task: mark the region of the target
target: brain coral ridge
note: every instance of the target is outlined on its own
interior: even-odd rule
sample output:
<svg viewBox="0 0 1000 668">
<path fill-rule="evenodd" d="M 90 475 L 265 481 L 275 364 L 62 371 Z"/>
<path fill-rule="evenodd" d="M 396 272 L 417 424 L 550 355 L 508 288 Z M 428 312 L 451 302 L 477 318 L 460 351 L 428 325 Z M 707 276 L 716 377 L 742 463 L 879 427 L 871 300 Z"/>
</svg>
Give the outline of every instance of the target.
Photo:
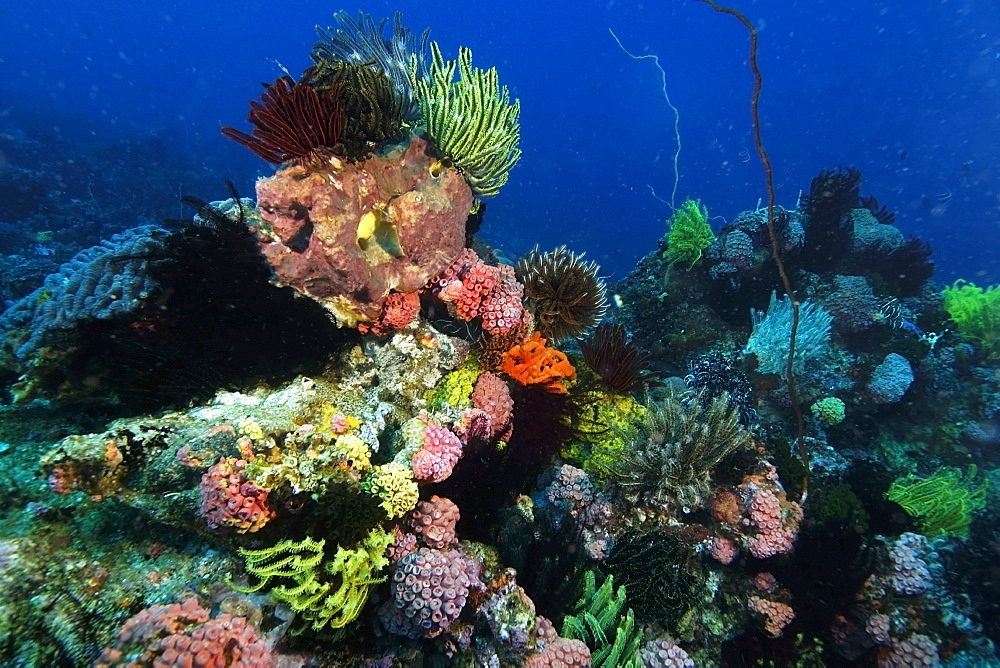
<svg viewBox="0 0 1000 668">
<path fill-rule="evenodd" d="M 465 224 L 473 202 L 472 193 L 462 176 L 451 167 L 432 177 L 425 139 L 413 137 L 409 142 L 358 163 L 344 164 L 332 159 L 328 170 L 318 171 L 302 166 L 287 166 L 271 177 L 260 179 L 256 188 L 261 218 L 267 223 L 258 232 L 260 246 L 281 285 L 288 285 L 322 303 L 343 327 L 377 320 L 390 290 L 406 293 L 420 289 L 461 254 L 465 239 Z"/>
</svg>

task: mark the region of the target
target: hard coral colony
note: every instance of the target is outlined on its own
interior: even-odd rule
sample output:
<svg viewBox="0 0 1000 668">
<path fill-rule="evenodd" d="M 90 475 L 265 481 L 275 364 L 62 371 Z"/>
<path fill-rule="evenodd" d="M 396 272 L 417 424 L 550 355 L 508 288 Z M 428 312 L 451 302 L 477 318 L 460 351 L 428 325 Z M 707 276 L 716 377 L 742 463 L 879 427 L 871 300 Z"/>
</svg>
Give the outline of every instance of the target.
<svg viewBox="0 0 1000 668">
<path fill-rule="evenodd" d="M 987 425 L 1000 412 L 995 289 L 957 283 L 936 295 L 923 245 L 903 241 L 887 209 L 860 195 L 860 171 L 824 171 L 793 212 L 774 207 L 745 212 L 714 235 L 700 201 L 689 200 L 673 215 L 665 243 L 616 286 L 613 310 L 598 266 L 564 248 L 528 252 L 515 268 L 474 237 L 484 213 L 480 199 L 497 196 L 520 157 L 519 102 L 462 47 L 455 62 L 401 23 L 339 13 L 311 51 L 312 66 L 297 80 L 283 75 L 250 104 L 250 133 L 227 126 L 222 133 L 277 168 L 256 183 L 256 199 L 199 204 L 198 220 L 178 233 L 142 227 L 80 257 L 0 319 L 0 363 L 20 376 L 11 397 L 45 397 L 46 409 L 92 402 L 110 374 L 74 375 L 92 333 L 157 350 L 164 370 L 186 362 L 177 384 L 198 372 L 195 348 L 173 352 L 177 321 L 162 314 L 177 286 L 156 272 L 196 244 L 232 244 L 232 272 L 261 270 L 239 324 L 247 330 L 262 304 L 278 304 L 261 337 L 224 362 L 270 360 L 253 375 L 216 378 L 211 398 L 166 393 L 155 414 L 123 410 L 128 393 L 109 392 L 104 409 L 124 413 L 97 434 L 34 426 L 40 405 L 24 407 L 31 430 L 58 435 L 40 461 L 47 485 L 34 484 L 23 522 L 40 532 L 0 539 L 0 660 L 7 665 L 189 666 L 356 665 L 558 666 L 829 665 L 991 665 L 1000 623 L 987 616 L 990 588 L 969 586 L 992 567 L 994 552 L 974 539 L 998 534 Z M 312 359 L 290 358 L 292 342 L 321 339 Z M 940 404 L 962 419 L 945 427 L 929 418 Z"/>
</svg>

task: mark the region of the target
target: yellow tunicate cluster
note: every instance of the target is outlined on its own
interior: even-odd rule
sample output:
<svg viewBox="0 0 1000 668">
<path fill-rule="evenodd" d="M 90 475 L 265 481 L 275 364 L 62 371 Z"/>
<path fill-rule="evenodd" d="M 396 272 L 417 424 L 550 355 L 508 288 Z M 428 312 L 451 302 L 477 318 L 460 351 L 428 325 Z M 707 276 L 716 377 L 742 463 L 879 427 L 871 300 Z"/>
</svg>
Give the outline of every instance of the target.
<svg viewBox="0 0 1000 668">
<path fill-rule="evenodd" d="M 338 436 L 333 446 L 334 453 L 341 458 L 353 469 L 359 471 L 368 471 L 371 467 L 370 459 L 371 453 L 369 446 L 360 438 L 351 434 L 346 434 Z"/>
<path fill-rule="evenodd" d="M 412 472 L 409 467 L 395 462 L 391 462 L 385 465 L 375 466 L 366 484 L 368 489 L 371 494 L 380 498 L 382 502 L 381 506 L 386 512 L 389 519 L 400 517 L 414 508 L 418 500 L 418 487 L 412 476 Z"/>
<path fill-rule="evenodd" d="M 251 419 L 247 419 L 238 424 L 238 432 L 241 436 L 245 436 L 255 441 L 263 441 L 265 437 L 262 427 L 255 421 Z"/>
</svg>

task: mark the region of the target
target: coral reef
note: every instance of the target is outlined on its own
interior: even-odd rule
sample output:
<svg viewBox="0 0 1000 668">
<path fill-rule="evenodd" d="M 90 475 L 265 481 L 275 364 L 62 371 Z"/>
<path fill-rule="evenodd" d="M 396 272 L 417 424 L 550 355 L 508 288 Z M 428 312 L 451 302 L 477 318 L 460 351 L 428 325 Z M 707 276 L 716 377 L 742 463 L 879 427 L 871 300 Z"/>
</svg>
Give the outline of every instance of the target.
<svg viewBox="0 0 1000 668">
<path fill-rule="evenodd" d="M 943 290 L 933 283 L 929 247 L 895 229 L 890 209 L 860 194 L 861 173 L 852 168 L 822 172 L 794 210 L 762 205 L 735 215 L 714 238 L 701 200 L 687 200 L 656 247 L 617 285 L 607 288 L 596 265 L 565 249 L 528 252 L 516 266 L 476 236 L 496 210 L 475 200 L 496 195 L 519 157 L 519 106 L 493 70 L 473 69 L 468 48 L 451 61 L 400 22 L 336 13 L 338 29 L 321 30 L 305 74 L 278 78 L 250 108 L 251 135 L 228 127 L 223 132 L 277 168 L 257 183 L 256 204 L 229 187 L 226 201 L 182 200 L 197 212 L 191 221 L 133 228 L 82 252 L 106 217 L 85 213 L 104 200 L 64 207 L 50 229 L 42 210 L 67 203 L 45 188 L 53 171 L 1 167 L 10 207 L 25 219 L 0 224 L 0 248 L 12 269 L 0 290 L 12 303 L 0 320 L 0 376 L 6 391 L 0 417 L 0 664 L 21 666 L 136 665 L 597 666 L 790 665 L 997 665 L 1000 618 L 994 574 L 1000 531 L 996 438 L 1000 407 L 992 289 L 959 282 Z M 143 143 L 135 149 L 152 165 L 157 159 Z"/>
</svg>

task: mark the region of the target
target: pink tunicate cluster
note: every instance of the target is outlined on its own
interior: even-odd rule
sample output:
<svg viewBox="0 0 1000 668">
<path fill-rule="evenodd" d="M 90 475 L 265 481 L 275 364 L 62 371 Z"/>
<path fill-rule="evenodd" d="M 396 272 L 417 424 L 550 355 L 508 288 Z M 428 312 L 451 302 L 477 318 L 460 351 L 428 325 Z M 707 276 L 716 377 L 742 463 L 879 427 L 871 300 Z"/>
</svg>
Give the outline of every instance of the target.
<svg viewBox="0 0 1000 668">
<path fill-rule="evenodd" d="M 739 549 L 736 543 L 732 540 L 723 536 L 715 536 L 712 541 L 710 549 L 710 555 L 719 562 L 725 565 L 731 564 L 739 555 Z"/>
<path fill-rule="evenodd" d="M 423 432 L 423 446 L 412 457 L 411 464 L 415 478 L 419 481 L 438 483 L 448 478 L 451 474 L 453 468 L 462 454 L 463 445 L 460 439 L 448 429 L 429 420 Z"/>
<path fill-rule="evenodd" d="M 773 592 L 777 587 L 777 581 L 774 575 L 769 572 L 764 571 L 756 574 L 754 577 L 754 585 L 758 590 L 766 592 Z"/>
<path fill-rule="evenodd" d="M 358 328 L 361 333 L 366 333 L 370 331 L 378 335 L 382 335 L 394 330 L 401 329 L 409 325 L 420 310 L 420 300 L 419 293 L 415 291 L 406 293 L 394 292 L 389 294 L 384 302 L 383 309 L 376 321 L 371 324 L 359 323 Z"/>
<path fill-rule="evenodd" d="M 786 527 L 783 522 L 781 505 L 777 496 L 769 490 L 758 488 L 753 492 L 748 505 L 749 517 L 749 523 L 756 529 L 757 533 L 749 538 L 747 549 L 754 557 L 762 559 L 785 553 L 791 550 L 797 534 L 797 528 L 790 526 Z"/>
<path fill-rule="evenodd" d="M 395 566 L 390 585 L 391 597 L 378 610 L 380 620 L 389 632 L 412 639 L 433 638 L 448 629 L 461 613 L 468 599 L 470 589 L 482 587 L 479 578 L 479 565 L 457 550 L 444 551 L 423 547 L 402 558 Z"/>
<path fill-rule="evenodd" d="M 749 598 L 748 603 L 749 609 L 765 617 L 764 622 L 765 631 L 772 637 L 780 637 L 784 628 L 794 620 L 795 614 L 791 606 L 783 602 L 771 600 L 754 595 Z"/>
<path fill-rule="evenodd" d="M 154 666 L 158 668 L 227 666 L 231 668 L 263 668 L 272 666 L 272 658 L 269 648 L 259 637 L 255 628 L 243 617 L 221 614 L 214 618 L 192 597 L 182 604 L 154 605 L 139 612 L 124 623 L 111 645 L 103 651 L 94 668 L 124 668 L 128 666 Z"/>
<path fill-rule="evenodd" d="M 667 638 L 648 640 L 638 652 L 638 656 L 644 668 L 695 668 L 695 664 L 686 651 Z"/>
<path fill-rule="evenodd" d="M 393 541 L 389 545 L 386 550 L 386 557 L 393 563 L 397 562 L 404 557 L 418 549 L 416 534 L 405 532 L 397 525 L 394 529 Z"/>
<path fill-rule="evenodd" d="M 913 634 L 902 640 L 893 640 L 890 645 L 879 649 L 878 660 L 878 668 L 929 668 L 941 665 L 937 646 L 931 638 L 922 634 Z"/>
<path fill-rule="evenodd" d="M 542 651 L 528 658 L 523 664 L 523 668 L 589 668 L 591 664 L 591 653 L 587 644 L 580 640 L 563 638 L 558 638 L 547 643 Z"/>
<path fill-rule="evenodd" d="M 458 543 L 455 527 L 460 517 L 459 507 L 449 499 L 434 495 L 428 500 L 420 501 L 410 515 L 409 522 L 411 528 L 425 546 L 437 549 L 442 549 L 453 546 Z"/>
<path fill-rule="evenodd" d="M 471 398 L 474 407 L 484 412 L 489 418 L 489 440 L 500 440 L 507 441 L 511 438 L 513 426 L 512 422 L 513 402 L 508 385 L 502 378 L 490 372 L 486 372 L 480 375 L 475 384 Z"/>
<path fill-rule="evenodd" d="M 219 462 L 208 469 L 201 479 L 200 488 L 202 499 L 201 511 L 209 527 L 214 530 L 222 528 L 233 528 L 237 533 L 256 532 L 277 514 L 268 505 L 269 489 L 260 486 L 247 478 L 244 472 L 247 461 L 235 458 L 220 458 Z"/>
<path fill-rule="evenodd" d="M 495 266 L 485 264 L 472 249 L 465 248 L 455 261 L 428 283 L 427 288 L 441 300 L 453 304 L 457 315 L 468 322 L 479 317 L 484 330 L 492 334 L 502 334 L 511 332 L 527 323 L 529 319 L 522 306 L 523 287 L 516 279 L 513 267 L 503 264 Z"/>
<path fill-rule="evenodd" d="M 929 589 L 932 583 L 931 575 L 926 562 L 920 558 L 919 553 L 926 548 L 926 539 L 921 535 L 907 532 L 901 535 L 892 545 L 889 550 L 889 557 L 891 570 L 887 578 L 889 583 L 897 593 L 905 595 L 917 595 L 923 593 Z"/>
<path fill-rule="evenodd" d="M 865 628 L 867 633 L 876 644 L 881 645 L 888 645 L 891 640 L 891 619 L 888 614 L 872 614 L 866 621 Z"/>
<path fill-rule="evenodd" d="M 583 470 L 565 463 L 557 470 L 555 478 L 545 491 L 546 496 L 551 503 L 558 508 L 568 511 L 572 517 L 577 517 L 595 501 L 595 492 L 593 484 L 588 474 Z"/>
</svg>

